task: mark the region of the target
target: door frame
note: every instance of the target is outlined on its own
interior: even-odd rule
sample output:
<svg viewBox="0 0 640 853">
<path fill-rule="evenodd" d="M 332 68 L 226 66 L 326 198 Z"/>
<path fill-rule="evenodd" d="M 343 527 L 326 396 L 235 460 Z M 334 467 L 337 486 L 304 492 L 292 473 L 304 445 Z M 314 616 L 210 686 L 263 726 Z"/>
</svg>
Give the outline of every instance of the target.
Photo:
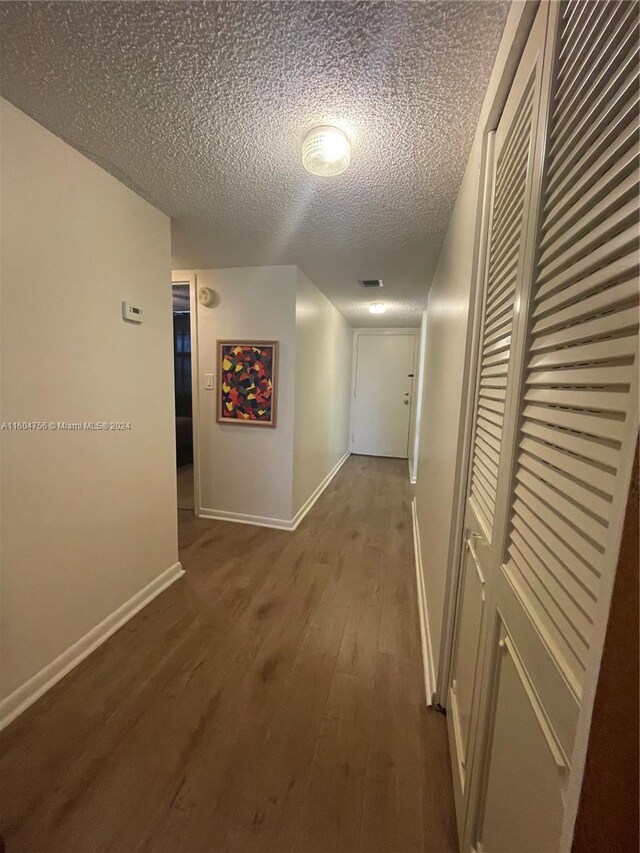
<svg viewBox="0 0 640 853">
<path fill-rule="evenodd" d="M 416 408 L 414 404 L 416 383 L 416 369 L 417 361 L 416 342 L 419 338 L 420 329 L 416 327 L 386 327 L 382 328 L 356 327 L 353 334 L 352 355 L 351 400 L 349 426 L 349 452 L 354 453 L 353 447 L 354 441 L 354 403 L 356 392 L 358 345 L 360 336 L 383 335 L 395 335 L 412 336 L 414 340 L 413 375 L 410 411 L 409 415 L 408 454 L 409 476 L 411 476 L 410 465 L 411 461 L 410 448 L 411 440 L 415 433 L 415 414 Z"/>
<path fill-rule="evenodd" d="M 419 456 L 421 421 L 423 406 L 425 362 L 426 354 L 427 309 L 422 312 L 421 326 L 419 331 L 418 348 L 416 359 L 415 377 L 417 381 L 416 390 L 412 395 L 416 401 L 415 414 L 413 421 L 414 427 L 413 442 L 409 452 L 410 481 L 414 486 L 417 482 L 417 475 Z"/>
<path fill-rule="evenodd" d="M 197 319 L 197 277 L 195 271 L 185 270 L 173 270 L 172 275 L 172 286 L 181 284 L 189 286 L 190 307 L 191 365 L 192 407 L 193 460 L 194 478 L 194 515 L 199 517 L 201 510 L 200 475 L 199 426 L 200 409 L 199 392 L 199 373 Z"/>
</svg>

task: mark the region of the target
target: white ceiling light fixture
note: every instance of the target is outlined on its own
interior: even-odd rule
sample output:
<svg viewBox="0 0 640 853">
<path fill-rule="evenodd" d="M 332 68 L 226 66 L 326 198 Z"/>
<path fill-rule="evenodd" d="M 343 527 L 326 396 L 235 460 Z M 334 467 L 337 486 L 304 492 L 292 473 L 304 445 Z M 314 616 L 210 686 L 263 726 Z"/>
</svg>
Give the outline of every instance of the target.
<svg viewBox="0 0 640 853">
<path fill-rule="evenodd" d="M 382 314 L 386 312 L 387 306 L 383 303 L 371 303 L 369 306 L 369 312 L 372 314 Z"/>
<path fill-rule="evenodd" d="M 344 132 L 334 126 L 323 125 L 314 128 L 307 133 L 302 146 L 302 161 L 305 169 L 312 174 L 325 177 L 338 175 L 345 171 L 350 164 L 351 148 L 349 140 Z"/>
</svg>

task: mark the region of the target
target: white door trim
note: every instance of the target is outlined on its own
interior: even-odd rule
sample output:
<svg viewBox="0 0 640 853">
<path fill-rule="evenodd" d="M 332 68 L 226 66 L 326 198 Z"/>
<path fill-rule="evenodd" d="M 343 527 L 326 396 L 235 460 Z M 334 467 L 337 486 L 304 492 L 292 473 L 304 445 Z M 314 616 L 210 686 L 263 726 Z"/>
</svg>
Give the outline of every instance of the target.
<svg viewBox="0 0 640 853">
<path fill-rule="evenodd" d="M 191 368 L 193 435 L 194 501 L 194 515 L 199 517 L 201 510 L 199 436 L 200 416 L 199 387 L 198 333 L 197 328 L 197 277 L 194 271 L 184 270 L 172 271 L 172 285 L 179 284 L 188 284 L 190 297 L 190 324 L 191 346 Z"/>
<path fill-rule="evenodd" d="M 427 310 L 425 309 L 422 315 L 422 320 L 419 334 L 416 358 L 415 377 L 417 381 L 415 392 L 412 396 L 415 403 L 415 415 L 413 419 L 414 428 L 413 445 L 410 449 L 409 459 L 410 477 L 411 483 L 415 485 L 417 481 L 418 460 L 419 454 L 421 421 L 423 401 L 426 348 Z"/>
</svg>

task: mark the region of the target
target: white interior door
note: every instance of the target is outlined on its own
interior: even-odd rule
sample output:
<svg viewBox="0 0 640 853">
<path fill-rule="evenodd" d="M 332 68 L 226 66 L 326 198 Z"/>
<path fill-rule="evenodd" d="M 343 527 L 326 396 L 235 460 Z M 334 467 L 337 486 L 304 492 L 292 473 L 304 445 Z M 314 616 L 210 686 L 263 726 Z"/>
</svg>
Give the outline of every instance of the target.
<svg viewBox="0 0 640 853">
<path fill-rule="evenodd" d="M 513 377 L 512 361 L 514 330 L 517 320 L 516 306 L 521 296 L 523 282 L 527 276 L 529 239 L 535 226 L 533 181 L 543 152 L 536 132 L 543 82 L 542 70 L 548 8 L 544 6 L 538 13 L 495 133 L 488 148 L 492 157 L 491 200 L 488 250 L 484 282 L 482 330 L 476 397 L 470 483 L 465 518 L 465 545 L 460 578 L 457 619 L 452 656 L 448 724 L 454 774 L 454 785 L 460 837 L 464 837 L 464 826 L 469 794 L 469 769 L 473 759 L 480 685 L 483 674 L 483 645 L 487 621 L 486 584 L 490 582 L 500 540 L 498 482 L 510 425 L 506 405 Z"/>
<path fill-rule="evenodd" d="M 412 387 L 416 336 L 414 332 L 391 334 L 366 334 L 357 336 L 353 418 L 352 451 L 361 454 L 392 457 L 407 458 L 412 405 Z"/>
</svg>

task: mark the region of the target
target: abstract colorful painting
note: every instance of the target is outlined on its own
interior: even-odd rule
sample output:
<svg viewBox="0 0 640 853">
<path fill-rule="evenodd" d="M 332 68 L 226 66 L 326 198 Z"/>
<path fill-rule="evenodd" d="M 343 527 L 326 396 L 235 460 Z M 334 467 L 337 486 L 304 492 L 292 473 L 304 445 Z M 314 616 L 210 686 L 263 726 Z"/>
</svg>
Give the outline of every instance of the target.
<svg viewBox="0 0 640 853">
<path fill-rule="evenodd" d="M 218 341 L 218 380 L 219 384 L 217 418 L 218 422 L 274 427 L 276 422 L 277 361 L 278 341 Z"/>
</svg>

